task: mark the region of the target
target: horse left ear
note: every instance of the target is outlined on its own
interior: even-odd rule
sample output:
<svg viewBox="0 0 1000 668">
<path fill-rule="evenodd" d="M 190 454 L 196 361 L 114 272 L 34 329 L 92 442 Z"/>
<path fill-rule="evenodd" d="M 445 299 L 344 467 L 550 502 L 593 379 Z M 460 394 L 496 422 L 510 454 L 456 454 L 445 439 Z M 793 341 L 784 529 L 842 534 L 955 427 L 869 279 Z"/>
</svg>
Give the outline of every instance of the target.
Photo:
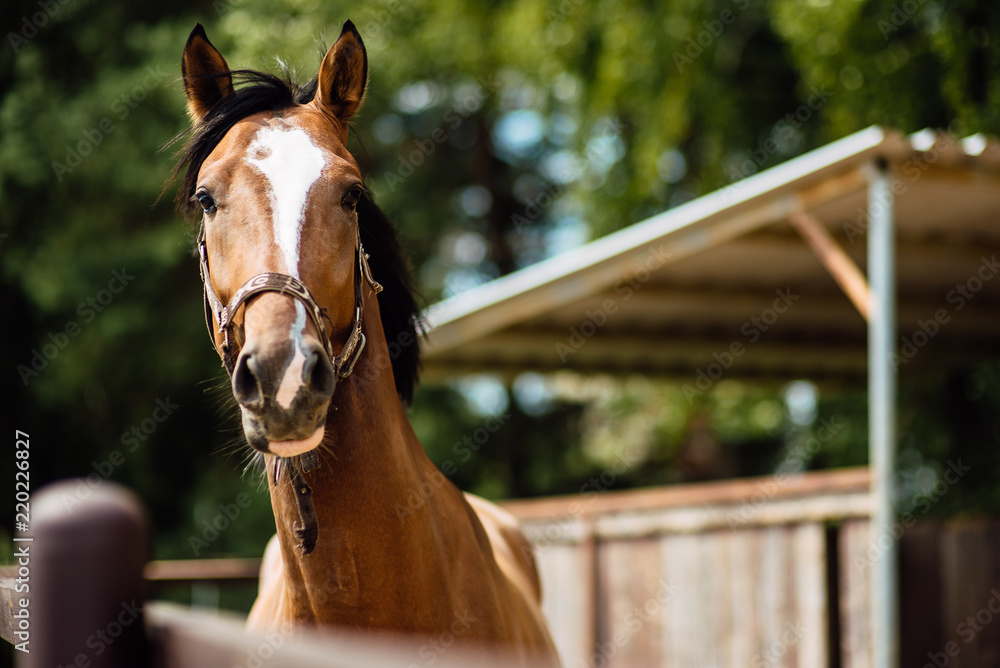
<svg viewBox="0 0 1000 668">
<path fill-rule="evenodd" d="M 313 105 L 337 121 L 340 129 L 342 141 L 346 143 L 348 123 L 361 104 L 367 83 L 367 54 L 362 40 L 353 23 L 349 19 L 344 25 L 340 36 L 324 57 L 319 71 L 317 89 Z"/>
</svg>

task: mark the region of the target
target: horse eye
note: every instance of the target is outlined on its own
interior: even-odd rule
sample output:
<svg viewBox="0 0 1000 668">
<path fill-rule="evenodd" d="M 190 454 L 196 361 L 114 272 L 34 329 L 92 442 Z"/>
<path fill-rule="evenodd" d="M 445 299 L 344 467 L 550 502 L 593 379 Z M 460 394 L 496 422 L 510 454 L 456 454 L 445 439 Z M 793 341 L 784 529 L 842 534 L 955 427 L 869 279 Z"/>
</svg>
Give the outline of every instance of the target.
<svg viewBox="0 0 1000 668">
<path fill-rule="evenodd" d="M 209 214 L 216 212 L 216 201 L 206 192 L 201 192 L 196 194 L 199 203 L 205 212 Z"/>
<path fill-rule="evenodd" d="M 356 186 L 350 189 L 344 196 L 342 200 L 342 206 L 347 210 L 353 210 L 356 208 L 362 192 L 361 188 Z"/>
</svg>

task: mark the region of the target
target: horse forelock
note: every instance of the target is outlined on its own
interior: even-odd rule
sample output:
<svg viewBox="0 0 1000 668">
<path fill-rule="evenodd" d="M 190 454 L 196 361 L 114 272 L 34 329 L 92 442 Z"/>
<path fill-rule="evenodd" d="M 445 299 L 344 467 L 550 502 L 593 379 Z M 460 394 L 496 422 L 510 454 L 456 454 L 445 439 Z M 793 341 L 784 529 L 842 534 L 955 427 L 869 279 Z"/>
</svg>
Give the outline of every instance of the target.
<svg viewBox="0 0 1000 668">
<path fill-rule="evenodd" d="M 250 116 L 263 111 L 278 112 L 309 101 L 315 93 L 315 80 L 303 86 L 296 85 L 287 73 L 285 77 L 252 70 L 235 70 L 216 74 L 217 77 L 232 76 L 237 85 L 233 94 L 223 98 L 216 104 L 201 122 L 193 126 L 190 130 L 175 137 L 172 143 L 187 138 L 179 153 L 179 159 L 173 173 L 174 179 L 183 174 L 176 199 L 177 208 L 187 216 L 195 210 L 195 203 L 192 199 L 197 185 L 198 175 L 204 162 L 233 126 Z"/>
</svg>

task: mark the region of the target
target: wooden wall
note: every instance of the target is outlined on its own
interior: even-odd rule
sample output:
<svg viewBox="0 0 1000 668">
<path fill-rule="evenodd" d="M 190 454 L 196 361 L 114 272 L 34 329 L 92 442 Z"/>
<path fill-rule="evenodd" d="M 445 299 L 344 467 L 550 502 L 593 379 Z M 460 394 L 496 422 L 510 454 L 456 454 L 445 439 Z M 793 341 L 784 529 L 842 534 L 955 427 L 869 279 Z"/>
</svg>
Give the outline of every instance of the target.
<svg viewBox="0 0 1000 668">
<path fill-rule="evenodd" d="M 881 552 L 870 536 L 868 469 L 849 469 L 782 478 L 768 478 L 513 502 L 505 506 L 520 518 L 534 544 L 543 584 L 543 607 L 566 667 L 740 667 L 871 668 L 870 571 Z M 899 526 L 901 635 L 901 665 L 907 668 L 983 668 L 1000 666 L 1000 520 L 911 521 L 904 516 Z"/>
<path fill-rule="evenodd" d="M 768 478 L 512 503 L 506 506 L 520 518 L 534 544 L 544 587 L 544 608 L 566 667 L 590 666 L 809 667 L 867 665 L 867 581 L 861 577 L 841 579 L 830 572 L 830 564 L 849 563 L 858 550 L 867 550 L 869 502 L 867 469 L 855 469 L 782 478 Z M 831 601 L 848 616 L 847 624 L 831 613 Z M 846 645 L 832 640 L 843 632 Z"/>
<path fill-rule="evenodd" d="M 901 540 L 901 630 L 903 638 L 901 661 L 903 666 L 963 668 L 982 668 L 1000 666 L 1000 520 L 962 519 L 958 520 L 923 522 L 907 530 Z"/>
</svg>

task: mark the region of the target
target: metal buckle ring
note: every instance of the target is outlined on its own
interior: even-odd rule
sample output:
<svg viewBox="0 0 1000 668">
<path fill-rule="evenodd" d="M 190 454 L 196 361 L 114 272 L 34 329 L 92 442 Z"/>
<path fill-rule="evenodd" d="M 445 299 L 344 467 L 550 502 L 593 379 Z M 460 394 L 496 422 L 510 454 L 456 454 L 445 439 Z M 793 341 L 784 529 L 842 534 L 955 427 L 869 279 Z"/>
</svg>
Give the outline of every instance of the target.
<svg viewBox="0 0 1000 668">
<path fill-rule="evenodd" d="M 338 372 L 338 376 L 340 379 L 344 379 L 352 373 L 353 369 L 359 358 L 361 353 L 365 346 L 366 342 L 366 338 L 363 332 L 359 332 L 360 336 L 360 340 L 358 344 L 348 360 L 347 359 Z"/>
</svg>

